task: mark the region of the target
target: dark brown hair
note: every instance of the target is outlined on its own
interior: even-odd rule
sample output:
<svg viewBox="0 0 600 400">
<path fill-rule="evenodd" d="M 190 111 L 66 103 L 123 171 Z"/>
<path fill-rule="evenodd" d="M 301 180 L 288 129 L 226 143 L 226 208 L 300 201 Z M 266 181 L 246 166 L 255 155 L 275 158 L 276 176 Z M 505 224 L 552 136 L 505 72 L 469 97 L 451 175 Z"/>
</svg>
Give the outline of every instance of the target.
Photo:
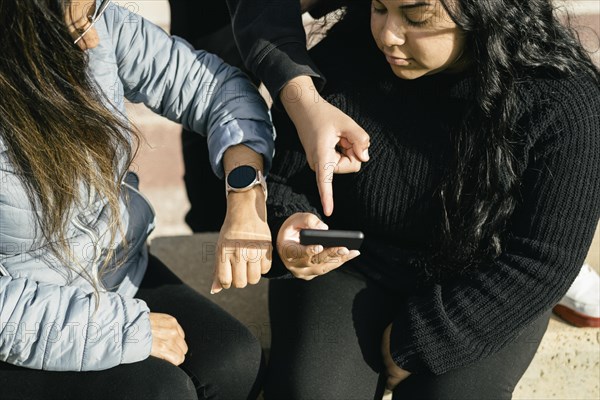
<svg viewBox="0 0 600 400">
<path fill-rule="evenodd" d="M 69 260 L 64 256 L 69 249 L 67 231 L 73 206 L 88 204 L 90 193 L 95 193 L 96 199 L 105 199 L 110 209 L 109 232 L 113 241 L 121 226 L 119 213 L 120 183 L 135 153 L 133 142 L 137 144 L 137 135 L 130 128 L 125 117 L 107 108 L 104 97 L 88 74 L 86 53 L 74 44 L 65 24 L 65 14 L 69 8 L 69 2 L 62 0 L 0 0 L 0 91 L 2 98 L 0 105 L 0 136 L 7 147 L 8 158 L 25 187 L 30 204 L 37 216 L 37 236 L 48 242 L 55 254 L 69 267 Z M 112 254 L 107 254 L 103 267 L 107 266 Z"/>
<path fill-rule="evenodd" d="M 540 77 L 556 79 L 585 75 L 596 84 L 600 84 L 600 73 L 581 43 L 569 20 L 560 21 L 552 0 L 440 0 L 452 18 L 467 35 L 467 46 L 472 62 L 474 81 L 474 101 L 464 120 L 463 128 L 454 137 L 454 162 L 439 192 L 444 205 L 444 222 L 440 230 L 442 247 L 438 260 L 450 272 L 458 272 L 475 268 L 480 263 L 494 258 L 500 254 L 504 247 L 506 227 L 519 201 L 521 183 L 515 155 L 522 141 L 516 128 L 521 102 L 518 97 L 519 82 L 527 82 Z"/>
</svg>

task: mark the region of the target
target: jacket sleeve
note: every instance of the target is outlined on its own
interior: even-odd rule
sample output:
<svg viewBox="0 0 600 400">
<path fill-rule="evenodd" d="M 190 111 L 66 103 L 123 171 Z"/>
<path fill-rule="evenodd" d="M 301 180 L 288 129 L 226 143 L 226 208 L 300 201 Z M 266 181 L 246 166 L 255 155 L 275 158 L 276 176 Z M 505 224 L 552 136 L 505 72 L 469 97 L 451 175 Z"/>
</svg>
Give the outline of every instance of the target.
<svg viewBox="0 0 600 400">
<path fill-rule="evenodd" d="M 224 63 L 219 57 L 201 50 L 196 51 L 183 39 L 167 35 L 163 30 L 144 19 L 122 8 L 115 6 L 115 12 L 107 13 L 107 25 L 115 47 L 119 75 L 124 87 L 124 97 L 133 102 L 143 102 L 155 112 L 183 125 L 185 128 L 207 136 L 211 164 L 218 177 L 223 177 L 222 156 L 228 147 L 242 143 L 264 156 L 265 171 L 269 170 L 274 150 L 274 136 L 267 106 L 255 87 L 241 71 Z"/>
<path fill-rule="evenodd" d="M 395 361 L 399 366 L 411 372 L 429 371 L 440 374 L 493 354 L 518 336 L 528 325 L 559 301 L 577 275 L 591 243 L 600 214 L 600 136 L 600 102 L 597 89 L 593 96 L 574 96 L 578 110 L 568 109 L 556 113 L 555 122 L 545 132 L 553 132 L 537 141 L 530 153 L 530 161 L 522 180 L 521 205 L 513 214 L 509 236 L 503 252 L 491 265 L 482 265 L 472 275 L 444 283 L 432 285 L 400 306 L 392 328 L 390 351 Z M 550 98 L 548 102 L 564 102 L 563 98 Z"/>
<path fill-rule="evenodd" d="M 232 24 L 235 40 L 247 68 L 265 84 L 273 99 L 278 99 L 280 91 L 287 82 L 300 75 L 312 76 L 319 91 L 323 86 L 326 80 L 319 71 L 309 55 L 306 46 L 306 37 L 301 18 L 300 0 L 227 0 L 232 19 Z"/>
<path fill-rule="evenodd" d="M 132 363 L 146 359 L 150 353 L 152 341 L 149 318 L 149 310 L 144 302 L 136 299 L 127 299 L 113 292 L 104 292 L 99 295 L 97 309 L 95 295 L 87 293 L 76 287 L 40 283 L 24 278 L 14 279 L 8 276 L 0 276 L 0 359 L 8 363 L 29 368 L 56 371 L 84 371 L 103 370 L 125 363 Z"/>
</svg>

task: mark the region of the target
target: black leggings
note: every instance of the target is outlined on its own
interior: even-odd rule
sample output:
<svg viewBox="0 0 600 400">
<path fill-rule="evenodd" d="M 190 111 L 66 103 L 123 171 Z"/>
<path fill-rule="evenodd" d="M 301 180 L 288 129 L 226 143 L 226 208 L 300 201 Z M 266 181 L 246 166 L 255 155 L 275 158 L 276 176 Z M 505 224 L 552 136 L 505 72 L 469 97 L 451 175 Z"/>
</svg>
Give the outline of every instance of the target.
<svg viewBox="0 0 600 400">
<path fill-rule="evenodd" d="M 271 280 L 269 292 L 269 305 L 272 328 L 272 343 L 264 396 L 268 400 L 324 399 L 331 400 L 370 400 L 383 393 L 381 373 L 383 364 L 380 352 L 382 333 L 393 318 L 393 304 L 399 297 L 359 275 L 337 270 L 308 282 L 297 280 Z M 400 384 L 394 392 L 394 400 L 425 399 L 510 399 L 516 385 L 530 363 L 546 330 L 550 313 L 546 313 L 533 324 L 514 342 L 493 356 L 439 376 L 424 373 L 412 375 Z"/>
<path fill-rule="evenodd" d="M 58 372 L 31 370 L 0 362 L 0 399 L 7 399 L 166 399 L 255 399 L 260 391 L 262 364 L 262 352 L 259 341 L 239 322 L 216 305 L 183 283 L 159 260 L 151 256 L 146 275 L 136 297 L 146 301 L 151 311 L 172 314 L 184 329 L 189 350 L 184 363 L 179 367 L 152 356 L 138 363 L 120 365 L 109 370 L 89 372 Z"/>
</svg>

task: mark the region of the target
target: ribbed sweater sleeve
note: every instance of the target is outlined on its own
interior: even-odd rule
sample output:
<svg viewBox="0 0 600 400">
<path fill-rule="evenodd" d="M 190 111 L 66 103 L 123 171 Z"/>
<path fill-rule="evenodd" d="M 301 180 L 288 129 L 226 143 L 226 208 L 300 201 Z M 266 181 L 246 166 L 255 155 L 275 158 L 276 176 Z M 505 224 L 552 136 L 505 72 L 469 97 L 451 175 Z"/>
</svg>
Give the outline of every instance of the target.
<svg viewBox="0 0 600 400">
<path fill-rule="evenodd" d="M 597 86 L 588 81 L 564 80 L 549 85 L 533 95 L 535 101 L 550 105 L 542 115 L 525 117 L 532 134 L 545 125 L 529 154 L 529 163 L 522 180 L 522 200 L 511 221 L 510 234 L 503 253 L 490 265 L 481 265 L 476 273 L 448 282 L 428 286 L 404 303 L 398 305 L 398 313 L 392 327 L 391 351 L 396 364 L 411 372 L 430 371 L 437 374 L 465 365 L 499 351 L 507 343 L 516 339 L 526 326 L 555 304 L 564 294 L 576 276 L 589 248 L 600 213 L 600 93 Z"/>
<path fill-rule="evenodd" d="M 287 82 L 296 77 L 302 75 L 311 76 L 320 90 L 324 84 L 324 78 L 308 54 L 306 43 L 306 38 L 301 18 L 300 1 L 296 0 L 226 0 L 232 17 L 232 24 L 235 40 L 247 68 L 265 84 L 273 99 L 278 99 L 280 91 Z"/>
</svg>

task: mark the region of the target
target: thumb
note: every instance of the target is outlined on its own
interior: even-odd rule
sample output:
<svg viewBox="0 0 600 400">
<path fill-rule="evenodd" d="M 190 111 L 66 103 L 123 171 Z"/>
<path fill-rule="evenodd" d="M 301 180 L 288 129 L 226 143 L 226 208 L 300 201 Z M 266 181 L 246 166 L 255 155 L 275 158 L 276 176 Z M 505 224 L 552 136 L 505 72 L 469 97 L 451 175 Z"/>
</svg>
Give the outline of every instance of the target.
<svg viewBox="0 0 600 400">
<path fill-rule="evenodd" d="M 307 213 L 305 217 L 305 221 L 304 222 L 305 226 L 309 228 L 310 229 L 320 229 L 327 230 L 328 226 L 323 222 L 315 215 L 311 213 Z"/>
<path fill-rule="evenodd" d="M 402 379 L 399 379 L 395 377 L 392 377 L 388 376 L 388 378 L 386 382 L 386 389 L 392 391 L 401 383 Z"/>
<path fill-rule="evenodd" d="M 368 149 L 370 145 L 370 137 L 359 125 L 355 123 L 355 129 L 352 129 L 345 132 L 344 136 L 347 141 L 352 144 L 352 148 L 356 156 L 363 162 L 369 161 Z"/>
</svg>

